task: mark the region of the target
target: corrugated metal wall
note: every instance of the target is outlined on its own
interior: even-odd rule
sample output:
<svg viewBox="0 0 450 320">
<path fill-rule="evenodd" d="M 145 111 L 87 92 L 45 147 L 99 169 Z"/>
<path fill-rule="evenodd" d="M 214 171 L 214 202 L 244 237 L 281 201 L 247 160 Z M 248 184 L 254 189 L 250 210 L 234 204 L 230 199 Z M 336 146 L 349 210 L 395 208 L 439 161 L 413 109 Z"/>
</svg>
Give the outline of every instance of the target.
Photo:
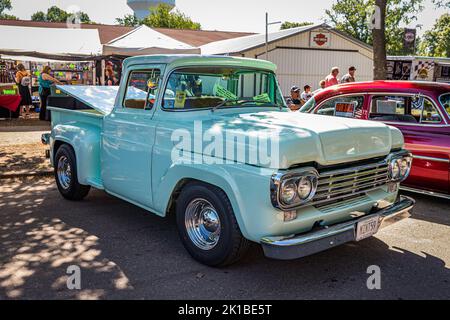
<svg viewBox="0 0 450 320">
<path fill-rule="evenodd" d="M 269 60 L 277 64 L 278 68 L 277 73 L 284 95 L 287 96 L 292 85 L 296 85 L 302 87 L 307 83 L 314 89 L 318 88 L 319 81 L 323 79 L 330 73 L 330 69 L 335 65 L 341 69 L 340 77 L 347 73 L 348 67 L 354 65 L 357 69 L 356 75 L 357 81 L 367 81 L 373 79 L 373 54 L 371 50 L 364 46 L 349 40 L 337 33 L 331 33 L 330 48 L 318 50 L 310 47 L 309 42 L 311 33 L 307 32 L 302 34 L 284 39 L 270 45 Z M 254 58 L 265 59 L 265 48 L 258 48 L 244 53 L 245 57 Z M 325 29 L 324 32 L 330 32 Z"/>
</svg>

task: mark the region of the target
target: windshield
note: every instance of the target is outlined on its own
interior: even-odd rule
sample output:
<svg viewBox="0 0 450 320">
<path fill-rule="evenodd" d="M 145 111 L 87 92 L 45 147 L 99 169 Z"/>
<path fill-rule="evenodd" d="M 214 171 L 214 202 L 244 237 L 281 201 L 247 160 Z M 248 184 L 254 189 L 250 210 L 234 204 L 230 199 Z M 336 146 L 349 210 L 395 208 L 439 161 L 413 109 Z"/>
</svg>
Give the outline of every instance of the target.
<svg viewBox="0 0 450 320">
<path fill-rule="evenodd" d="M 316 105 L 316 101 L 315 101 L 314 97 L 311 97 L 301 108 L 299 111 L 301 112 L 308 113 L 312 111 Z"/>
<path fill-rule="evenodd" d="M 170 75 L 163 99 L 163 108 L 168 109 L 174 109 L 189 110 L 196 109 L 244 107 L 272 107 L 276 108 L 285 107 L 285 103 L 282 96 L 274 74 L 266 71 L 229 67 L 207 67 L 205 68 L 197 67 L 195 68 L 186 68 L 177 70 Z"/>
<path fill-rule="evenodd" d="M 448 93 L 441 96 L 440 101 L 442 105 L 446 111 L 449 116 L 450 116 L 450 93 Z"/>
</svg>

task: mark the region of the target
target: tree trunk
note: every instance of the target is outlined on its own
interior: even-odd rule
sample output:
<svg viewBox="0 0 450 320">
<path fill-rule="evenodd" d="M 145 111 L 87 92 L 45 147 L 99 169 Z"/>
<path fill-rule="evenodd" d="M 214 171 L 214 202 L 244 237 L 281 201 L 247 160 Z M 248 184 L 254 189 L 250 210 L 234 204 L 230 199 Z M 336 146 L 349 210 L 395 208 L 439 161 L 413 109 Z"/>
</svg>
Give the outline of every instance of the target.
<svg viewBox="0 0 450 320">
<path fill-rule="evenodd" d="M 385 26 L 385 20 L 386 14 L 387 0 L 375 0 L 375 4 L 380 10 L 376 9 L 375 18 L 375 25 L 372 31 L 373 33 L 373 41 L 374 63 L 374 80 L 386 80 L 386 49 Z"/>
</svg>

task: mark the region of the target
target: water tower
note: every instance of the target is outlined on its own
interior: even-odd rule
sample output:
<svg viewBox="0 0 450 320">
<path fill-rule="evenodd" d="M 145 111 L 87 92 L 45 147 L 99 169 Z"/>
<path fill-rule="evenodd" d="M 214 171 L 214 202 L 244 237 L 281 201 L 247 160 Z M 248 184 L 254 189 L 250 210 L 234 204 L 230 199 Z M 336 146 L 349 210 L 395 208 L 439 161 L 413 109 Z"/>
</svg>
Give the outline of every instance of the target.
<svg viewBox="0 0 450 320">
<path fill-rule="evenodd" d="M 134 15 L 139 19 L 143 19 L 147 17 L 149 15 L 150 11 L 150 7 L 153 7 L 163 3 L 172 6 L 170 7 L 175 7 L 175 0 L 127 0 L 127 3 L 130 8 L 134 10 Z"/>
</svg>

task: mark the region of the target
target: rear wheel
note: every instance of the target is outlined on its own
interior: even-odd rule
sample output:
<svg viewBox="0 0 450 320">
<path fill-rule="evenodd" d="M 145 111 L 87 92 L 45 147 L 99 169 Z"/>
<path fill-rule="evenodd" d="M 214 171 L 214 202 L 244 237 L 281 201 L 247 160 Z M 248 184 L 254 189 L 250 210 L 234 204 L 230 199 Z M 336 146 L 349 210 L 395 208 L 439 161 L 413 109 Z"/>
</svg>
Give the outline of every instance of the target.
<svg viewBox="0 0 450 320">
<path fill-rule="evenodd" d="M 235 217 L 230 201 L 224 192 L 216 187 L 199 183 L 190 183 L 184 187 L 177 201 L 176 209 L 178 230 L 183 244 L 192 257 L 204 264 L 212 266 L 223 266 L 231 264 L 240 259 L 245 253 L 250 243 L 248 240 L 243 237 Z"/>
<path fill-rule="evenodd" d="M 59 147 L 56 153 L 54 160 L 54 173 L 57 186 L 59 191 L 63 197 L 69 200 L 80 200 L 87 196 L 90 190 L 90 186 L 80 184 L 78 181 L 77 174 L 76 159 L 75 154 L 72 148 L 68 144 L 64 144 Z"/>
</svg>

